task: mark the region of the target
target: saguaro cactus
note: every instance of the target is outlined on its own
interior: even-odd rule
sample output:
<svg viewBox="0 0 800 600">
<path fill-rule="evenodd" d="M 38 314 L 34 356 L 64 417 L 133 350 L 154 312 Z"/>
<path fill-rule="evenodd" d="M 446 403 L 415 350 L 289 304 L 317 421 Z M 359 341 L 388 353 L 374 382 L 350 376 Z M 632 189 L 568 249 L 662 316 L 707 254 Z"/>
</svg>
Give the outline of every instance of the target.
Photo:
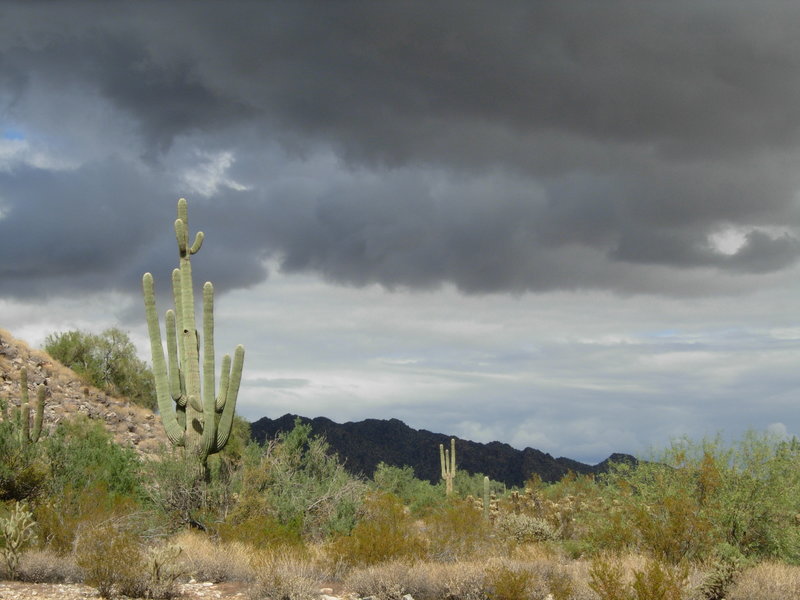
<svg viewBox="0 0 800 600">
<path fill-rule="evenodd" d="M 455 444 L 455 439 L 451 437 L 450 444 L 450 450 L 445 449 L 442 443 L 439 446 L 442 477 L 446 485 L 446 495 L 451 495 L 453 491 L 453 483 L 456 471 Z"/>
<path fill-rule="evenodd" d="M 172 272 L 172 280 L 175 309 L 167 310 L 165 319 L 167 350 L 167 361 L 164 356 L 159 319 L 157 314 L 153 278 L 149 272 L 143 276 L 143 290 L 159 412 L 168 438 L 173 445 L 185 447 L 187 454 L 198 460 L 198 468 L 203 477 L 207 477 L 207 457 L 225 448 L 231 432 L 244 359 L 244 347 L 240 345 L 236 347 L 232 364 L 229 354 L 222 358 L 219 393 L 215 394 L 215 369 L 213 307 L 213 285 L 207 281 L 203 288 L 203 315 L 202 374 L 200 367 L 200 342 L 195 322 L 195 308 L 190 257 L 198 252 L 204 239 L 204 234 L 199 231 L 190 247 L 189 242 L 187 201 L 182 198 L 178 202 L 177 218 L 174 225 L 179 253 L 179 267 Z"/>
<path fill-rule="evenodd" d="M 37 388 L 37 395 L 33 423 L 31 427 L 31 409 L 29 399 L 27 370 L 24 366 L 20 371 L 20 406 L 11 409 L 10 420 L 17 431 L 18 440 L 20 444 L 36 443 L 39 439 L 41 434 L 46 393 L 46 385 L 40 384 Z M 8 409 L 5 401 L 0 401 L 2 412 L 3 420 L 9 419 Z"/>
</svg>

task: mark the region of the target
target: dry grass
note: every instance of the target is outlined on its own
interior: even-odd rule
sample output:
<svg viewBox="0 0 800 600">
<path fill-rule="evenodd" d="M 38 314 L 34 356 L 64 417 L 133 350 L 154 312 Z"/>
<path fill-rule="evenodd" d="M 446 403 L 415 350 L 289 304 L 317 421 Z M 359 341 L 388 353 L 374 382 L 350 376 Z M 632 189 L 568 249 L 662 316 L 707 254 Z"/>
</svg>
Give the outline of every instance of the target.
<svg viewBox="0 0 800 600">
<path fill-rule="evenodd" d="M 220 582 L 227 581 L 253 581 L 257 577 L 251 565 L 254 555 L 254 551 L 252 547 L 236 542 L 220 543 L 212 541 L 204 534 L 186 531 L 172 539 L 171 543 L 180 547 L 183 551 L 180 557 L 180 561 L 185 572 L 198 581 Z"/>
<path fill-rule="evenodd" d="M 21 581 L 40 583 L 70 583 L 79 582 L 83 579 L 81 570 L 77 565 L 73 556 L 62 556 L 48 550 L 29 550 L 22 555 L 20 562 L 18 577 Z"/>
<path fill-rule="evenodd" d="M 728 595 L 726 600 L 788 600 L 800 597 L 800 567 L 774 563 L 763 563 L 744 571 L 738 576 Z"/>
</svg>

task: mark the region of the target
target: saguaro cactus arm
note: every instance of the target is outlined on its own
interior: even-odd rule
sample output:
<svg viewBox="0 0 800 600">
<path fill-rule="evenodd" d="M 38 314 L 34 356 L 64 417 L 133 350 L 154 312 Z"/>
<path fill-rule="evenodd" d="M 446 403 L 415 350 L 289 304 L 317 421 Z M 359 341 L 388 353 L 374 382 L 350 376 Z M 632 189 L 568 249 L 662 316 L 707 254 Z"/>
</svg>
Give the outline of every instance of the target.
<svg viewBox="0 0 800 600">
<path fill-rule="evenodd" d="M 151 343 L 151 352 L 159 411 L 166 434 L 171 443 L 177 446 L 184 445 L 184 429 L 178 423 L 176 412 L 172 404 L 173 399 L 170 389 L 166 362 L 163 349 L 159 322 L 156 308 L 153 278 L 149 272 L 143 276 L 143 289 L 149 338 Z M 169 338 L 169 317 L 167 317 L 167 334 Z"/>
</svg>

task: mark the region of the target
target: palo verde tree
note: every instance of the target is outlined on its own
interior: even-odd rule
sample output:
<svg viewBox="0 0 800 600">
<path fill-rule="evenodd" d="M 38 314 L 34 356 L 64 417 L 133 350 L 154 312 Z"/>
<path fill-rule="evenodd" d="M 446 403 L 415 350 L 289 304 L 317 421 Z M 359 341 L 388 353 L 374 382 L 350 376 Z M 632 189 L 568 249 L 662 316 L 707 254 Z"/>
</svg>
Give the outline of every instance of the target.
<svg viewBox="0 0 800 600">
<path fill-rule="evenodd" d="M 208 478 L 207 457 L 218 452 L 227 444 L 231 432 L 244 358 L 244 347 L 240 345 L 236 347 L 232 363 L 229 355 L 224 356 L 221 368 L 219 392 L 215 394 L 215 368 L 213 308 L 213 285 L 207 281 L 203 288 L 202 374 L 200 367 L 200 339 L 196 328 L 194 297 L 190 257 L 198 252 L 205 236 L 199 231 L 190 247 L 189 242 L 187 201 L 182 198 L 178 202 L 178 217 L 174 224 L 179 253 L 179 267 L 172 272 L 172 280 L 175 309 L 166 311 L 167 360 L 165 360 L 159 321 L 156 308 L 153 278 L 149 272 L 143 276 L 143 289 L 159 411 L 168 438 L 173 445 L 185 447 L 187 456 L 195 459 L 198 475 Z"/>
</svg>

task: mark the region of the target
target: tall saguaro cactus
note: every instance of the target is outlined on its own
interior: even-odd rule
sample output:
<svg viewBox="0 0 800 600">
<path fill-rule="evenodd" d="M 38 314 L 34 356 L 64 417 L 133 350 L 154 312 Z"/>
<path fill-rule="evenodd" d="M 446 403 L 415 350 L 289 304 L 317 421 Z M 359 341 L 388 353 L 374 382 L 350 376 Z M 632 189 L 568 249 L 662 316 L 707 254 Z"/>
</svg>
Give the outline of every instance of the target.
<svg viewBox="0 0 800 600">
<path fill-rule="evenodd" d="M 443 444 L 439 444 L 442 477 L 446 485 L 446 495 L 450 496 L 453 492 L 453 483 L 456 471 L 455 439 L 451 437 L 449 451 L 444 448 Z"/>
<path fill-rule="evenodd" d="M 153 277 L 149 272 L 143 276 L 143 289 L 159 412 L 168 438 L 173 445 L 185 447 L 187 454 L 197 460 L 200 474 L 207 477 L 207 457 L 225 448 L 231 432 L 244 359 L 244 346 L 236 346 L 232 363 L 229 354 L 222 358 L 219 392 L 215 394 L 215 369 L 213 307 L 213 285 L 207 281 L 203 287 L 203 302 L 202 373 L 200 366 L 200 341 L 196 327 L 194 297 L 190 257 L 199 251 L 204 239 L 202 231 L 197 233 L 191 246 L 189 245 L 188 212 L 186 199 L 178 200 L 177 218 L 174 224 L 179 253 L 179 267 L 172 272 L 172 280 L 175 309 L 167 310 L 165 317 L 167 356 L 165 361 L 159 320 L 156 307 Z"/>
</svg>

